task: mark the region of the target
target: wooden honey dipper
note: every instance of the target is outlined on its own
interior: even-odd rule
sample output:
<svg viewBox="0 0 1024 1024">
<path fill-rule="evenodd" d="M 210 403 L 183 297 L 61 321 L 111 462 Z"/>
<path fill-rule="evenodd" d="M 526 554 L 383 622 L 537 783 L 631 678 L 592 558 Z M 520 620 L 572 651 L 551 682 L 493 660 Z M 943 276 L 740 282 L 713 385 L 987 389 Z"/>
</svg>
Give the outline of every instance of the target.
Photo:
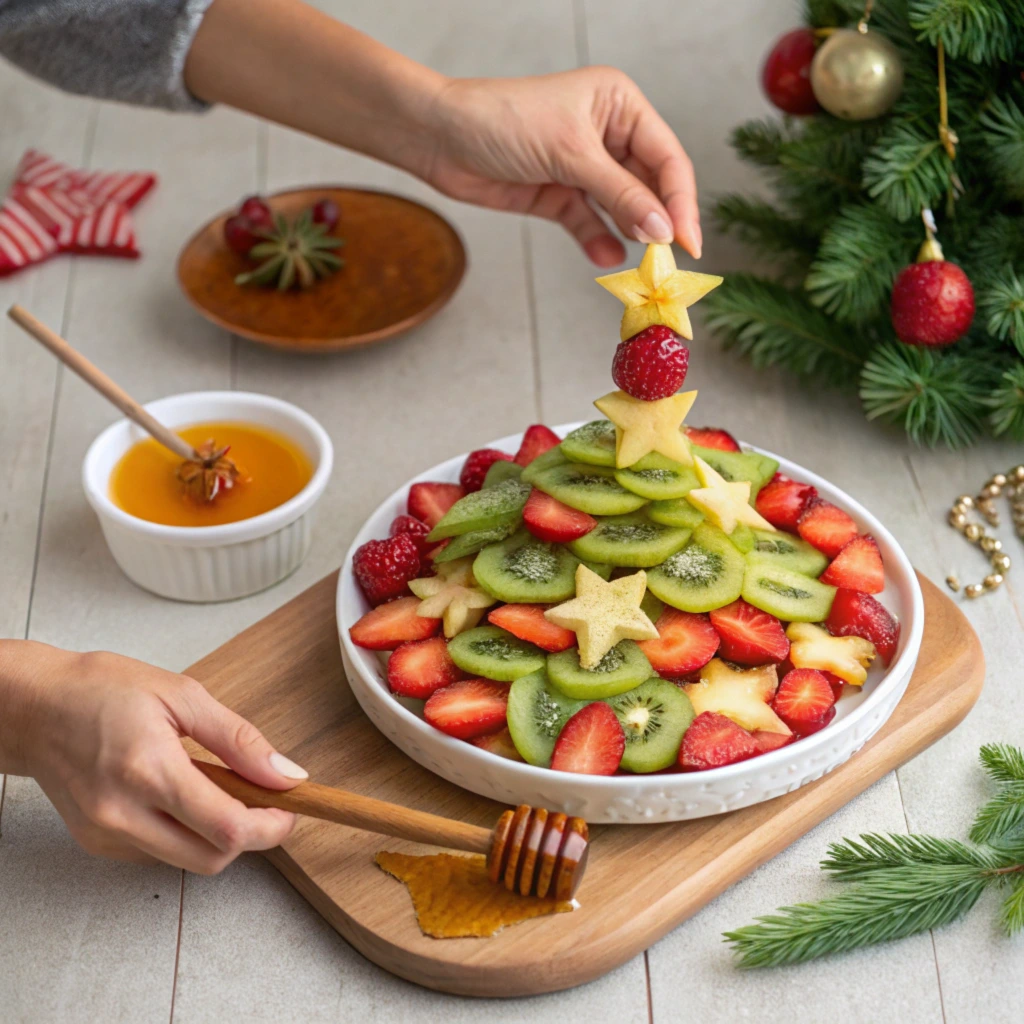
<svg viewBox="0 0 1024 1024">
<path fill-rule="evenodd" d="M 503 812 L 492 830 L 312 782 L 304 782 L 289 790 L 272 790 L 254 784 L 227 768 L 194 759 L 193 764 L 224 791 L 251 807 L 273 807 L 406 840 L 486 854 L 489 879 L 525 896 L 551 897 L 560 901 L 572 899 L 585 871 L 589 849 L 588 826 L 583 819 L 524 805 Z"/>
</svg>

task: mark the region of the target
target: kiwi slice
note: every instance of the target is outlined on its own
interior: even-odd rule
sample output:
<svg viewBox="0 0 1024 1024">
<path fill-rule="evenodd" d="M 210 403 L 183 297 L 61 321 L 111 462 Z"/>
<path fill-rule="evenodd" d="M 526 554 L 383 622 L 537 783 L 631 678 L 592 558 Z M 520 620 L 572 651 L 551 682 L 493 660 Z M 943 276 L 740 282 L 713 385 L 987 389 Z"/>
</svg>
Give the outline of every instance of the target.
<svg viewBox="0 0 1024 1024">
<path fill-rule="evenodd" d="M 509 479 L 493 487 L 471 493 L 458 500 L 426 537 L 431 542 L 476 531 L 498 528 L 518 522 L 530 492 L 530 487 L 519 480 Z"/>
<path fill-rule="evenodd" d="M 616 462 L 616 428 L 609 420 L 597 420 L 586 424 L 571 432 L 562 442 L 563 452 L 570 461 L 591 465 L 614 467 Z"/>
<path fill-rule="evenodd" d="M 615 471 L 615 478 L 624 488 L 640 496 L 654 500 L 676 499 L 681 498 L 691 490 L 700 487 L 700 482 L 694 470 L 657 453 L 651 453 L 629 468 Z"/>
<path fill-rule="evenodd" d="M 671 526 L 694 529 L 704 521 L 704 513 L 684 498 L 667 500 L 655 500 L 646 509 L 649 518 L 656 522 Z"/>
<path fill-rule="evenodd" d="M 448 642 L 449 655 L 458 667 L 469 674 L 503 682 L 511 682 L 520 677 L 537 672 L 546 666 L 546 654 L 541 649 L 496 626 L 487 625 L 478 627 L 462 632 Z"/>
<path fill-rule="evenodd" d="M 507 723 L 514 745 L 524 759 L 530 764 L 542 767 L 549 767 L 554 745 L 566 721 L 588 703 L 568 698 L 551 684 L 543 670 L 515 679 L 510 688 L 507 706 Z"/>
<path fill-rule="evenodd" d="M 652 623 L 656 625 L 665 607 L 664 603 L 648 589 L 645 593 L 640 605 L 641 609 L 648 617 Z"/>
<path fill-rule="evenodd" d="M 738 523 L 735 527 L 732 533 L 728 535 L 730 541 L 741 553 L 746 554 L 754 548 L 756 542 L 753 529 L 745 523 Z"/>
<path fill-rule="evenodd" d="M 735 452 L 704 448 L 694 445 L 692 449 L 693 456 L 699 456 L 729 482 L 742 481 L 751 481 L 750 501 L 753 503 L 757 493 L 774 475 L 778 468 L 778 461 L 754 452 Z"/>
<path fill-rule="evenodd" d="M 647 500 L 623 488 L 617 481 L 613 470 L 605 467 L 568 463 L 544 471 L 533 479 L 534 486 L 569 506 L 592 515 L 619 515 L 633 511 L 647 504 Z"/>
<path fill-rule="evenodd" d="M 565 696 L 575 699 L 593 700 L 614 696 L 634 688 L 654 674 L 647 658 L 637 644 L 630 640 L 623 640 L 609 651 L 593 670 L 584 669 L 580 666 L 578 649 L 574 648 L 555 654 L 549 654 L 547 660 L 547 673 L 550 680 Z"/>
<path fill-rule="evenodd" d="M 474 554 L 490 544 L 502 541 L 511 535 L 518 527 L 518 523 L 514 522 L 505 526 L 495 527 L 490 529 L 474 531 L 452 538 L 448 544 L 432 558 L 434 563 L 443 563 Z"/>
<path fill-rule="evenodd" d="M 532 485 L 534 478 L 542 472 L 556 466 L 565 464 L 569 461 L 563 452 L 561 445 L 557 445 L 533 459 L 522 471 L 520 478 L 523 482 Z"/>
<path fill-rule="evenodd" d="M 500 460 L 493 463 L 488 470 L 483 483 L 484 489 L 493 487 L 509 479 L 517 479 L 523 474 L 523 467 L 514 462 L 505 460 Z"/>
<path fill-rule="evenodd" d="M 836 589 L 806 575 L 761 562 L 748 562 L 742 586 L 742 597 L 748 603 L 785 621 L 820 622 L 826 619 L 830 611 Z"/>
<path fill-rule="evenodd" d="M 679 686 L 655 676 L 634 689 L 607 699 L 622 727 L 627 742 L 621 764 L 624 769 L 638 773 L 658 771 L 676 763 L 684 734 L 695 717 L 695 711 L 688 697 Z"/>
<path fill-rule="evenodd" d="M 499 600 L 509 603 L 555 603 L 568 600 L 575 595 L 575 573 L 580 560 L 562 545 L 543 542 L 523 529 L 504 541 L 489 545 L 480 551 L 473 564 L 473 572 L 478 584 L 489 594 Z"/>
<path fill-rule="evenodd" d="M 690 612 L 706 612 L 730 603 L 740 596 L 746 565 L 744 558 L 721 530 L 707 523 L 703 523 L 695 529 L 689 543 L 682 549 L 648 572 L 648 588 L 659 598 L 673 607 Z"/>
<path fill-rule="evenodd" d="M 828 565 L 828 558 L 810 544 L 800 538 L 781 531 L 770 531 L 756 529 L 752 531 L 754 541 L 753 546 L 747 553 L 748 562 L 759 562 L 817 578 Z"/>
<path fill-rule="evenodd" d="M 652 522 L 642 510 L 624 515 L 603 517 L 591 532 L 568 545 L 570 549 L 578 558 L 606 563 L 619 567 L 644 568 L 658 565 L 685 545 L 692 531 Z"/>
</svg>

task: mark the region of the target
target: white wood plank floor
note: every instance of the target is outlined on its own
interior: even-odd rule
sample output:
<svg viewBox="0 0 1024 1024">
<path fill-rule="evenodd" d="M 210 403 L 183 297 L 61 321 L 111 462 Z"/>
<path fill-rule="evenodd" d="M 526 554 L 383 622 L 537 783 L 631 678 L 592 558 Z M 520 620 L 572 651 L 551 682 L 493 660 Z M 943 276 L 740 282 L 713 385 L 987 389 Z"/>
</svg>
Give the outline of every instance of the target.
<svg viewBox="0 0 1024 1024">
<path fill-rule="evenodd" d="M 312 555 L 299 573 L 268 593 L 219 607 L 171 606 L 132 587 L 113 565 L 79 487 L 80 461 L 91 438 L 115 416 L 100 400 L 0 318 L 0 636 L 26 636 L 78 649 L 109 648 L 178 670 L 293 596 L 339 562 L 352 534 L 380 497 L 420 468 L 540 418 L 555 423 L 587 416 L 591 399 L 604 390 L 618 307 L 595 292 L 590 268 L 558 229 L 445 202 L 413 179 L 307 138 L 223 110 L 197 118 L 145 112 L 64 96 L 0 64 L 0 187 L 27 145 L 94 167 L 149 167 L 161 173 L 161 186 L 138 212 L 144 258 L 137 264 L 61 258 L 0 283 L 0 308 L 21 301 L 146 400 L 188 389 L 230 387 L 279 394 L 308 408 L 332 432 L 339 458 Z M 634 961 L 570 995 L 485 1003 L 430 993 L 399 981 L 356 955 L 261 859 L 247 858 L 212 880 L 166 868 L 130 868 L 89 859 L 77 849 L 34 782 L 8 778 L 0 807 L 0 1017 L 3 1024 L 94 1022 L 317 1022 L 582 1020 L 626 1024 L 729 1021 L 960 1024 L 1017 1020 L 1024 998 L 1020 943 L 999 937 L 991 902 L 951 929 L 835 960 L 782 971 L 741 974 L 734 969 L 719 934 L 781 904 L 826 890 L 816 866 L 829 840 L 858 832 L 914 829 L 961 835 L 983 790 L 975 764 L 978 746 L 989 739 L 1021 742 L 1024 700 L 1017 673 L 1024 658 L 1024 599 L 1010 587 L 966 608 L 986 647 L 989 677 L 980 705 L 955 733 L 880 783 Z M 195 225 L 247 192 L 331 180 L 370 184 L 423 198 L 454 220 L 467 241 L 471 266 L 457 298 L 442 316 L 402 341 L 338 358 L 291 358 L 234 340 L 196 317 L 175 290 L 174 255 Z M 733 159 L 725 140 L 732 125 L 768 110 L 758 91 L 757 68 L 770 41 L 797 19 L 789 4 L 587 0 L 451 0 L 428 5 L 409 0 L 323 0 L 320 6 L 448 74 L 515 75 L 607 62 L 632 74 L 679 133 L 695 161 L 705 200 L 717 189 L 758 187 L 757 177 Z M 720 424 L 829 476 L 882 516 L 923 572 L 939 581 L 954 567 L 968 580 L 982 568 L 943 523 L 950 498 L 1021 458 L 1007 445 L 986 445 L 964 456 L 916 451 L 895 435 L 867 425 L 852 402 L 805 391 L 776 373 L 758 373 L 717 349 L 697 328 L 690 381 L 701 390 L 699 419 Z M 745 265 L 738 248 L 707 231 L 704 271 Z"/>
</svg>

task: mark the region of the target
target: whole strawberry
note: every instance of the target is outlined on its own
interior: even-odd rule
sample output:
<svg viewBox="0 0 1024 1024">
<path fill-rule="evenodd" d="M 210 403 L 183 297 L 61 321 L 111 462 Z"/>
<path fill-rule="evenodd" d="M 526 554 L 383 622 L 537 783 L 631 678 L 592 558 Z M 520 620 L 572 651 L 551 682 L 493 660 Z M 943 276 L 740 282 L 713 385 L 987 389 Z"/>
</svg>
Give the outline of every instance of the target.
<svg viewBox="0 0 1024 1024">
<path fill-rule="evenodd" d="M 353 557 L 353 573 L 363 592 L 371 606 L 376 606 L 408 593 L 408 584 L 410 580 L 417 578 L 420 572 L 420 556 L 415 540 L 409 534 L 403 533 L 385 540 L 372 540 L 358 548 Z"/>
<path fill-rule="evenodd" d="M 484 480 L 489 469 L 496 461 L 513 461 L 513 456 L 495 449 L 486 448 L 471 452 L 463 466 L 460 476 L 460 484 L 467 493 L 478 491 L 482 488 Z"/>
<path fill-rule="evenodd" d="M 671 329 L 662 325 L 653 325 L 620 344 L 615 353 L 612 369 L 613 380 L 620 389 L 635 398 L 647 401 L 654 401 L 674 395 L 682 385 L 687 373 L 689 350 Z"/>
</svg>

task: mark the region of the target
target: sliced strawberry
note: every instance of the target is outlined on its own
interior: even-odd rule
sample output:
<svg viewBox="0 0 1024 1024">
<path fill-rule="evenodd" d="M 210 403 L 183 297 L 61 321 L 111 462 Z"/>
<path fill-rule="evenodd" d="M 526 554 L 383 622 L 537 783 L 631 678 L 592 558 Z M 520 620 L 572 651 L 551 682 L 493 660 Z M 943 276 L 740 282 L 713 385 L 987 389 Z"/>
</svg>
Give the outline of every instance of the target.
<svg viewBox="0 0 1024 1024">
<path fill-rule="evenodd" d="M 546 620 L 543 612 L 550 606 L 534 604 L 508 604 L 491 611 L 488 617 L 489 622 L 511 633 L 518 638 L 531 643 L 549 652 L 557 653 L 568 649 L 576 644 L 576 632 Z"/>
<path fill-rule="evenodd" d="M 847 513 L 831 503 L 819 497 L 813 497 L 808 503 L 799 520 L 797 528 L 799 536 L 832 559 L 858 534 L 857 525 Z"/>
<path fill-rule="evenodd" d="M 422 555 L 430 546 L 425 541 L 426 534 L 430 532 L 430 527 L 425 523 L 411 515 L 400 515 L 393 520 L 389 529 L 389 536 L 393 537 L 403 534 L 409 535 L 414 541 Z"/>
<path fill-rule="evenodd" d="M 555 744 L 550 765 L 553 770 L 586 774 L 611 776 L 618 770 L 625 748 L 625 737 L 616 715 L 609 705 L 599 701 L 595 701 L 574 714 L 564 725 Z"/>
<path fill-rule="evenodd" d="M 408 583 L 419 576 L 421 564 L 420 552 L 413 537 L 405 533 L 382 540 L 372 540 L 359 547 L 354 554 L 352 566 L 353 574 L 369 603 L 374 606 L 387 602 L 408 593 Z"/>
<path fill-rule="evenodd" d="M 720 767 L 747 759 L 759 753 L 758 745 L 751 733 L 727 717 L 716 712 L 705 711 L 695 718 L 684 735 L 679 756 L 679 764 L 685 768 L 699 770 Z"/>
<path fill-rule="evenodd" d="M 786 735 L 779 733 L 760 730 L 756 730 L 750 734 L 758 748 L 758 754 L 763 754 L 787 745 L 795 740 L 796 736 L 793 734 Z"/>
<path fill-rule="evenodd" d="M 692 443 L 701 447 L 734 452 L 742 451 L 740 446 L 733 436 L 721 428 L 704 427 L 702 428 L 686 427 L 686 435 Z"/>
<path fill-rule="evenodd" d="M 825 716 L 834 709 L 835 699 L 831 685 L 823 673 L 813 669 L 795 669 L 782 678 L 771 705 L 776 713 L 796 734 L 803 735 L 815 731 L 823 725 Z"/>
<path fill-rule="evenodd" d="M 467 679 L 453 683 L 434 692 L 424 704 L 424 716 L 427 722 L 448 735 L 462 739 L 469 739 L 495 731 L 505 723 L 509 686 L 482 679 Z"/>
<path fill-rule="evenodd" d="M 639 645 L 654 669 L 659 675 L 670 678 L 680 678 L 698 670 L 708 663 L 718 650 L 720 640 L 707 615 L 690 613 L 666 606 L 657 620 L 658 639 L 642 641 Z"/>
<path fill-rule="evenodd" d="M 529 426 L 524 434 L 522 443 L 514 459 L 517 464 L 525 467 L 541 454 L 560 444 L 560 437 L 542 423 Z"/>
<path fill-rule="evenodd" d="M 566 505 L 540 490 L 533 489 L 527 501 L 523 511 L 524 524 L 530 532 L 542 540 L 550 542 L 565 543 L 582 537 L 597 526 L 597 520 L 589 515 Z"/>
<path fill-rule="evenodd" d="M 810 500 L 817 496 L 817 490 L 811 485 L 794 481 L 780 473 L 776 473 L 772 480 L 759 491 L 756 500 L 756 510 L 770 523 L 778 529 L 796 532 L 799 520 Z"/>
<path fill-rule="evenodd" d="M 465 677 L 449 656 L 445 638 L 439 636 L 428 639 L 403 643 L 391 653 L 387 665 L 388 684 L 392 692 L 402 696 L 426 700 L 435 691 Z"/>
<path fill-rule="evenodd" d="M 875 540 L 869 535 L 855 537 L 845 545 L 820 577 L 821 581 L 833 586 L 854 590 L 869 594 L 881 593 L 885 586 L 882 556 Z"/>
<path fill-rule="evenodd" d="M 820 670 L 828 681 L 833 693 L 835 700 L 838 701 L 843 694 L 845 686 L 844 680 L 840 678 L 833 673 L 826 670 Z"/>
<path fill-rule="evenodd" d="M 789 656 L 790 643 L 779 619 L 754 607 L 740 598 L 731 603 L 710 613 L 710 620 L 721 639 L 720 653 L 724 658 L 745 666 L 756 666 L 782 661 Z"/>
<path fill-rule="evenodd" d="M 433 528 L 453 505 L 466 494 L 459 484 L 435 482 L 423 482 L 413 484 L 410 489 L 407 501 L 407 513 L 426 523 L 428 527 Z"/>
<path fill-rule="evenodd" d="M 441 619 L 423 617 L 416 615 L 421 599 L 409 595 L 374 608 L 355 623 L 350 629 L 350 637 L 356 645 L 373 650 L 395 650 L 404 642 L 427 639 L 440 631 Z"/>
<path fill-rule="evenodd" d="M 478 491 L 482 488 L 487 472 L 496 461 L 512 461 L 512 456 L 496 449 L 486 448 L 471 452 L 467 458 L 460 473 L 460 483 L 466 493 Z"/>
<path fill-rule="evenodd" d="M 507 726 L 498 731 L 473 738 L 469 742 L 476 746 L 489 752 L 508 759 L 521 762 L 525 761 L 515 746 Z"/>
<path fill-rule="evenodd" d="M 872 596 L 847 589 L 839 589 L 836 593 L 826 625 L 832 634 L 838 636 L 860 636 L 874 643 L 885 666 L 889 665 L 895 653 L 900 633 L 900 626 L 897 620 Z"/>
</svg>

